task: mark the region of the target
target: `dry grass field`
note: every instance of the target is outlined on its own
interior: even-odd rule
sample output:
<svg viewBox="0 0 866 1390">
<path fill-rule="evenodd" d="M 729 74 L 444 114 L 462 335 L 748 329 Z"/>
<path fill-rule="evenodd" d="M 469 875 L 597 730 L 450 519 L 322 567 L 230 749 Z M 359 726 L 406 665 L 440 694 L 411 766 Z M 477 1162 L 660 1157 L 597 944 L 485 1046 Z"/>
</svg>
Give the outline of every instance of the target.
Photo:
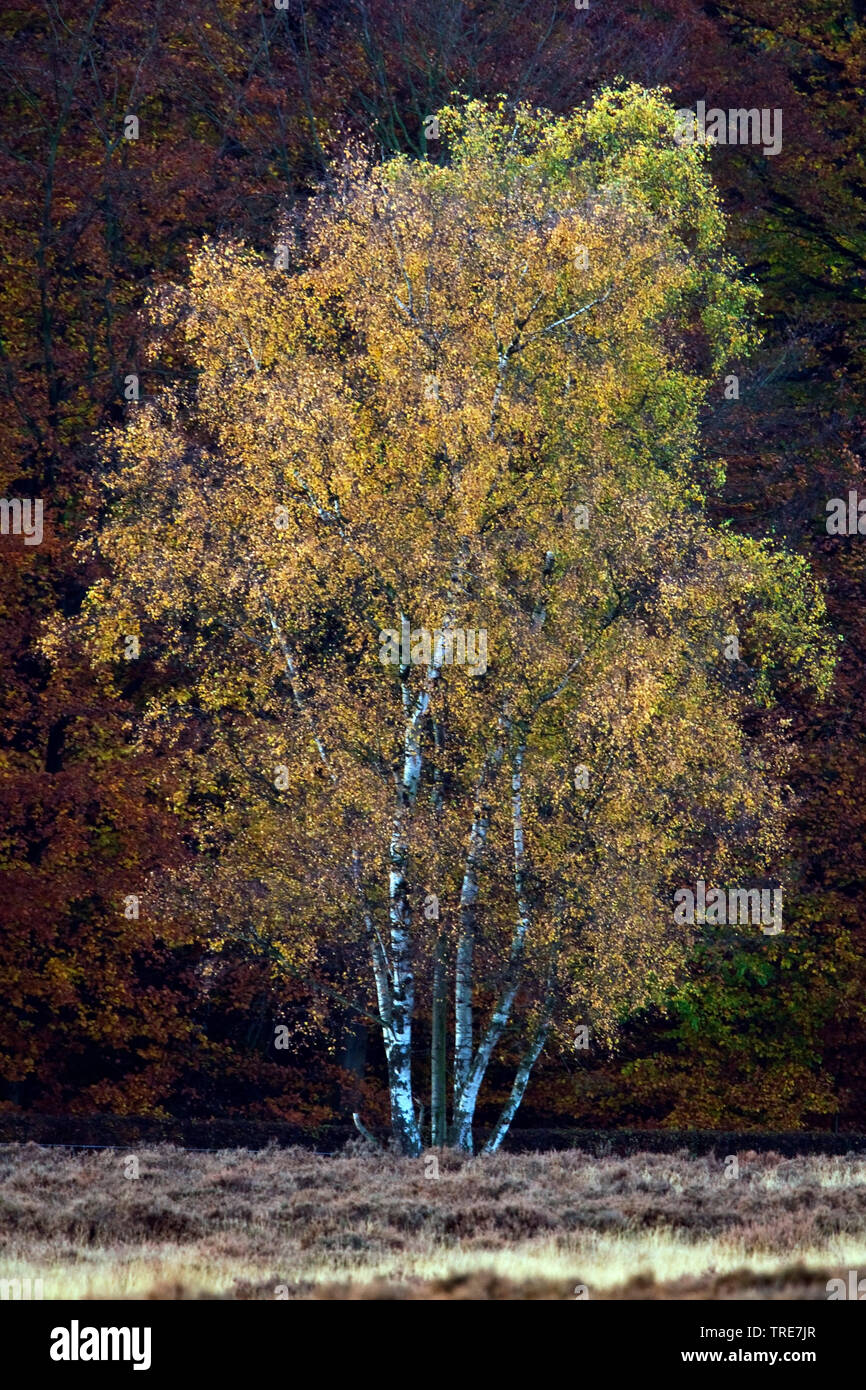
<svg viewBox="0 0 866 1390">
<path fill-rule="evenodd" d="M 411 1160 L 366 1153 L 358 1143 L 336 1157 L 319 1157 L 300 1149 L 230 1150 L 204 1154 L 164 1145 L 129 1151 L 72 1152 L 29 1144 L 0 1145 L 0 1279 L 43 1279 L 44 1298 L 410 1298 L 573 1299 L 582 1284 L 588 1298 L 825 1298 L 828 1278 L 866 1269 L 866 1156 L 781 1158 L 775 1154 L 739 1153 L 739 1176 L 727 1176 L 724 1159 L 662 1154 L 599 1158 L 576 1152 L 439 1159 L 437 1178 L 429 1156 Z"/>
</svg>

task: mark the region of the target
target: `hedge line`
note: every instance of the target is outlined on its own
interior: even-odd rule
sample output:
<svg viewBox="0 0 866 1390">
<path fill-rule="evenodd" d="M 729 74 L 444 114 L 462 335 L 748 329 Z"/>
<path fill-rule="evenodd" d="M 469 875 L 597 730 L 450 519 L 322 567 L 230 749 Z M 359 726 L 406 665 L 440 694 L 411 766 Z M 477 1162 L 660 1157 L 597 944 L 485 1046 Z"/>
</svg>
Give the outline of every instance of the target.
<svg viewBox="0 0 866 1390">
<path fill-rule="evenodd" d="M 187 1120 L 129 1116 L 53 1116 L 38 1114 L 0 1113 L 0 1143 L 29 1143 L 128 1147 L 166 1142 L 193 1149 L 245 1148 L 258 1150 L 272 1143 L 282 1147 L 299 1146 L 330 1153 L 340 1150 L 357 1133 L 349 1126 L 329 1126 L 313 1131 L 281 1122 L 228 1119 Z M 775 1152 L 781 1155 L 866 1153 L 866 1133 L 740 1131 L 618 1130 L 514 1128 L 505 1141 L 505 1150 L 513 1152 L 577 1150 L 598 1155 L 627 1156 L 641 1152 L 670 1153 L 684 1150 L 694 1155 L 742 1153 L 746 1151 Z M 479 1147 L 485 1138 L 485 1130 L 476 1131 Z"/>
</svg>

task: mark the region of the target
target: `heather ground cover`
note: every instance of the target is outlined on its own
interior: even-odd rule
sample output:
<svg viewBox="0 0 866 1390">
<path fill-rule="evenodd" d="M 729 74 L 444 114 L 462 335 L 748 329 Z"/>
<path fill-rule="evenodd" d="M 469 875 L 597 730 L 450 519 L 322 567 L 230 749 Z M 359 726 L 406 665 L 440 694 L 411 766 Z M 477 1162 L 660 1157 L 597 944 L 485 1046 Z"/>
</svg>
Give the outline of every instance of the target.
<svg viewBox="0 0 866 1390">
<path fill-rule="evenodd" d="M 859 1155 L 781 1157 L 775 1153 L 708 1156 L 639 1154 L 627 1159 L 578 1153 L 508 1154 L 467 1159 L 429 1153 L 415 1160 L 367 1152 L 359 1143 L 330 1158 L 299 1149 L 234 1150 L 200 1153 L 167 1145 L 86 1153 L 16 1144 L 0 1146 L 0 1279 L 42 1279 L 45 1298 L 250 1298 L 262 1300 L 320 1298 L 762 1298 L 827 1299 L 827 1280 L 866 1267 L 866 1158 Z"/>
</svg>

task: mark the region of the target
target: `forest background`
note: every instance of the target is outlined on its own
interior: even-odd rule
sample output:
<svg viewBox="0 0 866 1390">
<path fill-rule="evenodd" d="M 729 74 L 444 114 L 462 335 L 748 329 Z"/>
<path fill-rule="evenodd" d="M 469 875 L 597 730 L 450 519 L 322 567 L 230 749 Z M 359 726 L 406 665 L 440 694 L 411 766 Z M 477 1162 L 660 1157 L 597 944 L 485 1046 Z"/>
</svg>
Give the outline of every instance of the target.
<svg viewBox="0 0 866 1390">
<path fill-rule="evenodd" d="M 148 678 L 147 663 L 132 663 L 122 700 L 107 700 L 84 653 L 65 647 L 49 661 L 39 637 L 76 613 L 94 574 L 74 555 L 98 454 L 93 431 L 126 418 L 131 375 L 146 400 L 171 369 L 145 361 L 141 307 L 152 286 L 179 278 L 204 236 L 232 235 L 272 257 L 280 220 L 323 181 L 346 139 L 360 135 L 375 152 L 437 157 L 428 118 L 455 90 L 482 97 L 503 94 L 564 113 L 616 79 L 669 88 L 676 106 L 782 109 L 785 139 L 777 156 L 748 145 L 715 149 L 711 168 L 729 218 L 730 248 L 762 290 L 762 349 L 741 367 L 739 400 L 714 399 L 702 419 L 706 451 L 727 459 L 727 483 L 715 516 L 757 536 L 772 536 L 807 557 L 826 589 L 831 626 L 844 636 L 832 695 L 819 706 L 787 702 L 796 754 L 785 933 L 776 940 L 726 937 L 701 949 L 666 1011 L 647 1010 L 627 1026 L 616 1055 L 552 1051 L 541 1056 L 518 1123 L 743 1128 L 863 1127 L 866 1087 L 866 924 L 864 920 L 864 569 L 859 537 L 827 535 L 827 500 L 866 490 L 864 392 L 866 4 L 811 0 L 794 8 L 771 0 L 715 5 L 686 0 L 573 4 L 288 0 L 285 10 L 261 3 L 30 3 L 8 6 L 0 20 L 3 276 L 0 285 L 0 495 L 45 499 L 44 542 L 36 547 L 2 535 L 0 782 L 0 1108 L 13 1112 L 227 1116 L 288 1120 L 311 1131 L 360 1107 L 372 1124 L 388 1113 L 381 1042 L 343 1006 L 351 965 L 334 950 L 326 993 L 279 969 L 254 941 L 204 942 L 186 923 L 124 916 L 124 898 L 155 869 L 183 862 L 185 835 L 164 802 L 165 767 L 133 750 L 130 733 Z M 479 1116 L 499 1110 L 514 1065 L 506 1056 L 491 1078 Z"/>
</svg>

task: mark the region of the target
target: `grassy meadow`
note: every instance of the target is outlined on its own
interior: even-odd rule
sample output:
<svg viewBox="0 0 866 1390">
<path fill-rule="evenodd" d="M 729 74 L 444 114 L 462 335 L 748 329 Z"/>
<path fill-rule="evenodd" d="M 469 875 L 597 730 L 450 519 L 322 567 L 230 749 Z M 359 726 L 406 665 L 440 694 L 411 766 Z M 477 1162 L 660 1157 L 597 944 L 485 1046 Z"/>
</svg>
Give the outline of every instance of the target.
<svg viewBox="0 0 866 1390">
<path fill-rule="evenodd" d="M 0 1145 L 0 1279 L 41 1279 L 45 1298 L 237 1298 L 241 1299 L 380 1298 L 806 1298 L 827 1299 L 826 1280 L 866 1266 L 866 1158 L 739 1153 L 737 1176 L 723 1158 L 657 1154 L 602 1158 L 575 1151 L 461 1159 L 449 1153 L 412 1159 L 367 1152 L 359 1141 L 331 1158 L 296 1148 L 199 1152 L 163 1145 L 132 1150 L 74 1151 L 23 1144 Z"/>
</svg>

